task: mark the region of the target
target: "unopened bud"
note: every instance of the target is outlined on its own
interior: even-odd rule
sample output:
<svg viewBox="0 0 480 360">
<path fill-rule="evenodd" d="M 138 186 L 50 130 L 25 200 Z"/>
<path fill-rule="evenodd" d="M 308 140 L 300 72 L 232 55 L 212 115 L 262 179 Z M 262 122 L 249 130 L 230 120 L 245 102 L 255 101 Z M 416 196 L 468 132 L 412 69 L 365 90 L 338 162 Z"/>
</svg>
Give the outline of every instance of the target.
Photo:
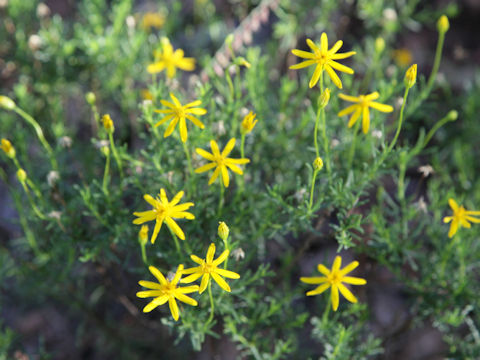
<svg viewBox="0 0 480 360">
<path fill-rule="evenodd" d="M 148 233 L 149 229 L 148 225 L 143 225 L 140 230 L 138 234 L 138 238 L 141 245 L 144 246 L 147 244 L 148 240 Z"/>
<path fill-rule="evenodd" d="M 417 64 L 413 64 L 406 72 L 405 79 L 404 78 L 405 86 L 409 89 L 416 83 L 417 71 Z"/>
<path fill-rule="evenodd" d="M 382 53 L 385 48 L 385 40 L 381 37 L 377 37 L 375 41 L 375 50 L 378 54 Z"/>
<path fill-rule="evenodd" d="M 452 110 L 447 114 L 447 118 L 448 117 L 450 121 L 454 121 L 457 120 L 458 116 L 458 112 L 456 110 Z"/>
<path fill-rule="evenodd" d="M 442 15 L 437 22 L 437 28 L 439 32 L 444 34 L 445 33 L 449 30 L 450 24 L 449 26 L 449 21 L 446 15 Z"/>
<path fill-rule="evenodd" d="M 251 65 L 246 59 L 242 57 L 238 57 L 237 59 L 236 57 L 236 63 L 241 66 L 245 66 L 246 68 L 250 68 L 251 66 Z"/>
<path fill-rule="evenodd" d="M 16 153 L 15 149 L 9 140 L 2 138 L 1 143 L 1 148 L 5 153 L 8 157 L 13 159 L 16 155 Z"/>
<path fill-rule="evenodd" d="M 323 167 L 324 166 L 323 159 L 321 157 L 317 157 L 314 161 L 313 163 L 313 167 L 315 171 L 320 171 Z"/>
<path fill-rule="evenodd" d="M 10 98 L 6 96 L 0 95 L 0 107 L 4 108 L 8 110 L 13 110 L 16 106 L 15 102 Z"/>
<path fill-rule="evenodd" d="M 229 229 L 225 222 L 220 222 L 218 228 L 218 234 L 221 239 L 225 242 L 228 238 L 229 234 Z"/>
<path fill-rule="evenodd" d="M 18 169 L 17 174 L 16 173 L 18 180 L 22 183 L 24 183 L 26 181 L 27 177 L 27 173 L 22 169 Z"/>
<path fill-rule="evenodd" d="M 106 131 L 110 133 L 110 132 L 113 133 L 114 131 L 114 124 L 109 114 L 105 114 L 102 118 L 103 125 Z"/>
<path fill-rule="evenodd" d="M 100 150 L 105 157 L 108 157 L 110 154 L 110 148 L 107 146 L 102 146 L 100 149 Z"/>
<path fill-rule="evenodd" d="M 88 92 L 85 96 L 85 98 L 88 104 L 92 106 L 94 105 L 96 101 L 96 97 L 94 93 L 92 92 Z"/>
<path fill-rule="evenodd" d="M 234 39 L 234 35 L 233 34 L 229 34 L 225 39 L 225 44 L 228 46 L 226 47 L 231 47 Z"/>
<path fill-rule="evenodd" d="M 322 93 L 318 99 L 318 105 L 320 108 L 324 108 L 327 106 L 330 99 L 330 91 L 327 87 Z"/>
</svg>

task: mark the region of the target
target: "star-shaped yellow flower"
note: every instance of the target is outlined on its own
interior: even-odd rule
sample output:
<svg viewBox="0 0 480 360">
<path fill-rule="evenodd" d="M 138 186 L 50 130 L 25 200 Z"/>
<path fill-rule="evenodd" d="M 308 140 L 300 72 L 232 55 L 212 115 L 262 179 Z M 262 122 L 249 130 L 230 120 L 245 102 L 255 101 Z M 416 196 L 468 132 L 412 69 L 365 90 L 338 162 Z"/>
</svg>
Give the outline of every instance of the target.
<svg viewBox="0 0 480 360">
<path fill-rule="evenodd" d="M 206 126 L 197 118 L 192 115 L 203 115 L 207 113 L 207 109 L 195 107 L 201 104 L 200 100 L 193 101 L 183 106 L 176 97 L 171 92 L 170 95 L 173 103 L 164 100 L 160 100 L 161 104 L 169 109 L 155 110 L 158 113 L 167 114 L 153 126 L 158 127 L 171 119 L 170 123 L 164 133 L 164 137 L 168 137 L 172 134 L 178 122 L 182 142 L 186 142 L 188 137 L 186 119 L 190 120 L 195 125 L 202 129 Z"/>
<path fill-rule="evenodd" d="M 321 73 L 325 70 L 333 82 L 338 88 L 342 89 L 342 82 L 333 69 L 349 74 L 354 74 L 354 70 L 335 61 L 336 60 L 344 59 L 356 54 L 356 52 L 352 51 L 344 53 L 337 53 L 343 44 L 342 40 L 337 41 L 332 48 L 328 51 L 328 38 L 326 33 L 322 33 L 321 35 L 320 48 L 310 39 L 305 40 L 312 51 L 313 52 L 308 52 L 296 49 L 291 50 L 293 54 L 299 57 L 307 60 L 292 66 L 290 66 L 290 69 L 298 69 L 310 66 L 311 65 L 316 65 L 313 75 L 309 83 L 309 87 L 311 88 L 316 85 L 320 77 Z"/>
<path fill-rule="evenodd" d="M 451 239 L 455 235 L 458 229 L 459 225 L 469 229 L 471 226 L 470 222 L 476 223 L 480 223 L 480 219 L 473 216 L 480 216 L 480 211 L 467 211 L 463 206 L 459 206 L 454 199 L 450 198 L 448 202 L 453 212 L 452 216 L 448 216 L 443 219 L 444 223 L 451 223 L 448 235 Z"/>
<path fill-rule="evenodd" d="M 177 287 L 179 281 L 182 275 L 183 265 L 179 265 L 175 274 L 171 281 L 167 280 L 159 270 L 153 266 L 149 266 L 149 271 L 156 277 L 159 283 L 143 280 L 139 281 L 140 285 L 151 290 L 137 292 L 136 296 L 141 298 L 156 297 L 144 307 L 143 312 L 150 312 L 158 306 L 165 304 L 168 300 L 170 310 L 173 318 L 176 322 L 179 317 L 179 310 L 176 299 L 190 305 L 194 306 L 198 305 L 197 301 L 184 294 L 186 294 L 198 291 L 198 285 L 182 287 Z"/>
<path fill-rule="evenodd" d="M 192 202 L 177 205 L 183 196 L 185 191 L 178 192 L 170 203 L 163 188 L 162 188 L 156 199 L 146 193 L 143 198 L 154 208 L 150 211 L 136 212 L 132 213 L 139 218 L 137 218 L 132 222 L 138 225 L 149 221 L 156 220 L 156 222 L 151 239 L 151 243 L 154 243 L 164 221 L 173 233 L 175 233 L 180 239 L 185 240 L 185 234 L 175 221 L 174 219 L 181 219 L 185 218 L 191 220 L 195 218 L 193 214 L 185 211 L 195 204 Z"/>
<path fill-rule="evenodd" d="M 190 283 L 202 277 L 201 284 L 200 283 L 199 293 L 202 293 L 207 287 L 210 280 L 210 277 L 214 279 L 217 284 L 225 291 L 230 292 L 231 290 L 228 284 L 221 276 L 223 276 L 227 278 L 236 279 L 240 278 L 240 275 L 232 271 L 224 269 L 218 268 L 219 265 L 226 260 L 229 254 L 229 250 L 223 251 L 219 257 L 213 260 L 216 248 L 214 243 L 211 243 L 208 249 L 205 259 L 202 259 L 195 255 L 191 255 L 191 259 L 200 266 L 183 270 L 183 274 L 192 274 L 180 280 L 183 283 Z"/>
<path fill-rule="evenodd" d="M 357 299 L 346 286 L 341 283 L 356 285 L 366 285 L 366 280 L 356 277 L 344 276 L 354 270 L 359 264 L 356 260 L 352 262 L 342 269 L 340 269 L 342 260 L 340 256 L 336 256 L 332 266 L 332 269 L 330 270 L 320 263 L 317 267 L 319 272 L 326 276 L 316 277 L 301 277 L 300 280 L 305 283 L 310 284 L 320 284 L 317 288 L 306 293 L 307 296 L 311 296 L 320 294 L 329 288 L 331 288 L 331 301 L 333 310 L 336 311 L 339 305 L 339 290 L 345 298 L 352 303 L 356 303 Z"/>
<path fill-rule="evenodd" d="M 200 148 L 195 149 L 198 154 L 211 162 L 195 170 L 196 173 L 202 173 L 211 169 L 216 168 L 208 183 L 210 186 L 215 181 L 220 173 L 221 171 L 224 187 L 229 187 L 229 176 L 227 168 L 240 175 L 243 175 L 243 171 L 236 165 L 249 163 L 250 159 L 244 158 L 239 159 L 227 158 L 227 157 L 233 149 L 235 144 L 235 138 L 231 138 L 226 145 L 221 154 L 218 145 L 214 140 L 209 141 L 212 150 L 212 154 Z"/>
<path fill-rule="evenodd" d="M 166 69 L 167 75 L 169 78 L 173 78 L 176 73 L 176 69 L 178 68 L 185 71 L 193 71 L 195 68 L 195 59 L 187 57 L 184 57 L 184 51 L 181 49 L 173 50 L 173 47 L 168 39 L 164 37 L 161 41 L 162 46 L 162 50 L 156 50 L 154 54 L 155 58 L 155 62 L 147 66 L 147 71 L 152 74 L 160 72 Z"/>
<path fill-rule="evenodd" d="M 348 114 L 353 113 L 348 124 L 349 128 L 353 126 L 356 122 L 358 118 L 362 115 L 362 127 L 364 134 L 368 133 L 369 128 L 370 124 L 370 114 L 369 107 L 387 113 L 393 111 L 393 107 L 389 105 L 382 104 L 374 101 L 379 97 L 379 92 L 374 92 L 367 95 L 361 95 L 357 97 L 347 95 L 340 93 L 339 97 L 344 100 L 355 103 L 355 104 L 348 107 L 339 112 L 337 116 L 343 116 Z"/>
</svg>

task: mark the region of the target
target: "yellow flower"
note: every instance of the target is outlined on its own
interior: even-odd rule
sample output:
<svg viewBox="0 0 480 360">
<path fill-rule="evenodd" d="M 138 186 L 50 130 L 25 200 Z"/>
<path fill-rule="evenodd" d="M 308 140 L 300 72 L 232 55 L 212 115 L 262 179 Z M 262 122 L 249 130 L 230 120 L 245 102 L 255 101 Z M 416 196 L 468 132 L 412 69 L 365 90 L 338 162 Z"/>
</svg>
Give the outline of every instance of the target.
<svg viewBox="0 0 480 360">
<path fill-rule="evenodd" d="M 229 140 L 221 154 L 217 142 L 211 139 L 210 144 L 213 153 L 211 153 L 199 148 L 195 149 L 198 154 L 211 162 L 195 170 L 196 173 L 202 173 L 214 168 L 216 168 L 208 183 L 210 185 L 216 180 L 221 172 L 224 186 L 228 188 L 230 179 L 227 168 L 240 175 L 243 175 L 243 171 L 236 164 L 245 164 L 250 162 L 250 160 L 246 158 L 235 159 L 227 157 L 233 149 L 235 144 L 235 137 Z"/>
<path fill-rule="evenodd" d="M 362 115 L 362 127 L 364 134 L 368 133 L 369 128 L 370 124 L 370 114 L 369 107 L 373 108 L 382 112 L 392 112 L 393 108 L 392 106 L 374 102 L 379 96 L 379 92 L 374 92 L 367 95 L 361 95 L 357 97 L 345 95 L 340 93 L 339 97 L 344 100 L 355 103 L 355 104 L 348 107 L 339 112 L 337 116 L 343 116 L 348 114 L 353 113 L 348 124 L 349 128 L 353 126 L 356 122 L 358 118 Z"/>
<path fill-rule="evenodd" d="M 107 132 L 112 132 L 113 134 L 115 127 L 114 129 L 114 124 L 109 114 L 106 114 L 102 116 L 102 121 L 104 128 Z"/>
<path fill-rule="evenodd" d="M 197 301 L 184 294 L 186 294 L 198 291 L 198 285 L 182 287 L 177 287 L 179 281 L 181 277 L 183 269 L 183 265 L 179 265 L 174 277 L 171 281 L 168 281 L 158 269 L 153 266 L 149 266 L 149 271 L 156 277 L 159 283 L 141 280 L 139 284 L 144 287 L 151 290 L 137 292 L 136 296 L 140 298 L 154 297 L 154 299 L 144 307 L 143 312 L 150 312 L 158 306 L 165 304 L 168 300 L 170 310 L 173 318 L 176 322 L 179 317 L 179 310 L 176 299 L 190 305 L 194 306 L 198 305 Z"/>
<path fill-rule="evenodd" d="M 459 206 L 454 199 L 450 198 L 448 202 L 453 212 L 452 216 L 448 216 L 443 219 L 444 223 L 451 223 L 448 235 L 451 239 L 455 235 L 458 229 L 459 225 L 469 229 L 471 226 L 470 222 L 476 223 L 480 223 L 480 219 L 479 219 L 474 216 L 480 216 L 480 211 L 467 211 L 463 206 Z"/>
<path fill-rule="evenodd" d="M 403 67 L 405 67 L 412 63 L 413 58 L 412 54 L 409 50 L 405 48 L 401 48 L 393 51 L 393 57 L 398 66 Z"/>
<path fill-rule="evenodd" d="M 141 23 L 141 27 L 146 30 L 150 30 L 150 28 L 155 28 L 159 29 L 160 28 L 164 25 L 165 21 L 165 17 L 163 14 L 155 12 L 148 12 L 143 15 Z"/>
<path fill-rule="evenodd" d="M 344 276 L 354 270 L 359 264 L 356 260 L 352 262 L 342 269 L 340 269 L 342 260 L 340 256 L 336 256 L 332 266 L 332 269 L 330 270 L 320 263 L 317 267 L 318 271 L 324 275 L 320 277 L 301 277 L 300 280 L 305 283 L 310 284 L 320 284 L 317 288 L 306 293 L 307 296 L 311 296 L 320 294 L 329 288 L 331 288 L 331 301 L 333 310 L 336 311 L 339 305 L 339 292 L 349 301 L 353 303 L 357 303 L 357 299 L 346 286 L 341 283 L 356 285 L 366 285 L 366 280 L 361 278 L 346 276 Z"/>
<path fill-rule="evenodd" d="M 413 64 L 406 72 L 404 80 L 405 86 L 409 88 L 410 89 L 416 83 L 417 73 L 417 64 Z"/>
<path fill-rule="evenodd" d="M 356 54 L 356 52 L 352 51 L 344 53 L 337 53 L 343 44 L 343 41 L 339 40 L 335 44 L 329 51 L 328 48 L 328 38 L 326 34 L 322 32 L 320 46 L 319 48 L 312 40 L 308 39 L 306 41 L 312 52 L 308 52 L 296 49 L 292 50 L 293 54 L 299 57 L 307 60 L 295 65 L 289 67 L 292 69 L 298 69 L 310 66 L 316 64 L 316 67 L 312 77 L 309 83 L 309 87 L 312 88 L 318 81 L 323 70 L 327 72 L 333 82 L 338 88 L 342 89 L 342 82 L 333 69 L 349 74 L 354 74 L 354 70 L 335 61 L 336 60 L 344 59 Z"/>
<path fill-rule="evenodd" d="M 138 225 L 149 221 L 156 220 L 156 222 L 151 239 L 151 243 L 154 243 L 162 226 L 163 222 L 165 222 L 171 231 L 179 237 L 180 239 L 185 240 L 185 236 L 183 231 L 173 219 L 186 219 L 191 220 L 195 218 L 193 214 L 185 211 L 195 204 L 191 202 L 177 205 L 183 196 L 185 191 L 178 192 L 170 203 L 163 188 L 162 188 L 156 199 L 146 193 L 143 198 L 154 208 L 150 211 L 136 212 L 132 213 L 139 218 L 137 218 L 132 222 Z"/>
<path fill-rule="evenodd" d="M 219 265 L 226 260 L 229 254 L 229 250 L 223 251 L 219 257 L 214 260 L 215 248 L 215 244 L 211 243 L 208 249 L 205 259 L 202 259 L 195 255 L 190 256 L 192 260 L 200 266 L 183 270 L 183 274 L 192 274 L 180 280 L 183 283 L 189 283 L 195 281 L 201 277 L 202 278 L 199 290 L 201 294 L 207 287 L 210 280 L 210 277 L 214 279 L 217 284 L 225 291 L 230 292 L 231 290 L 228 284 L 222 277 L 223 276 L 227 278 L 236 279 L 240 278 L 240 275 L 234 272 L 224 269 L 218 268 Z"/>
<path fill-rule="evenodd" d="M 153 94 L 147 89 L 142 89 L 141 91 L 140 89 L 141 98 L 144 100 L 153 100 Z"/>
<path fill-rule="evenodd" d="M 167 38 L 162 38 L 161 42 L 162 44 L 162 50 L 155 51 L 155 62 L 147 66 L 147 71 L 152 74 L 160 72 L 166 69 L 167 75 L 169 78 L 173 78 L 176 73 L 176 69 L 178 68 L 185 71 L 193 71 L 195 67 L 195 59 L 186 57 L 184 57 L 184 53 L 182 49 L 173 50 L 173 47 L 170 42 Z"/>
<path fill-rule="evenodd" d="M 204 129 L 204 124 L 197 118 L 192 115 L 203 115 L 207 113 L 207 109 L 195 107 L 201 104 L 201 100 L 197 100 L 182 106 L 178 99 L 171 93 L 170 94 L 173 103 L 164 100 L 160 100 L 161 104 L 169 109 L 157 110 L 154 111 L 158 113 L 167 114 L 163 118 L 154 125 L 156 127 L 170 120 L 169 126 L 167 128 L 164 133 L 164 137 L 170 136 L 173 132 L 178 122 L 182 142 L 186 142 L 188 137 L 186 122 L 188 118 L 193 124 L 202 129 Z"/>
<path fill-rule="evenodd" d="M 16 153 L 15 149 L 9 140 L 2 138 L 1 141 L 1 145 L 0 147 L 5 153 L 8 157 L 13 159 L 16 155 Z"/>
<path fill-rule="evenodd" d="M 241 130 L 242 134 L 246 134 L 251 132 L 255 126 L 258 121 L 258 119 L 255 119 L 256 115 L 256 114 L 251 111 L 243 118 L 241 125 Z"/>
</svg>

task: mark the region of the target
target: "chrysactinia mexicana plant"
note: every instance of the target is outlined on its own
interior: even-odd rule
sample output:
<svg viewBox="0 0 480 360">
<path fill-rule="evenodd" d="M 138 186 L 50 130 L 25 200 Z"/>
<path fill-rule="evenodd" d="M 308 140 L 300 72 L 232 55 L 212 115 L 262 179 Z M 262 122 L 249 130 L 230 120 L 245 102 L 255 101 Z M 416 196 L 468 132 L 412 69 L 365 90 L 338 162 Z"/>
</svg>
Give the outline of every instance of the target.
<svg viewBox="0 0 480 360">
<path fill-rule="evenodd" d="M 480 86 L 473 76 L 468 87 L 450 88 L 447 75 L 438 81 L 443 44 L 450 25 L 445 15 L 437 21 L 438 43 L 432 65 L 411 47 L 402 24 L 431 18 L 428 6 L 423 6 L 420 16 L 414 4 L 379 9 L 366 0 L 341 5 L 329 0 L 316 7 L 308 1 L 266 1 L 244 18 L 251 6 L 231 7 L 240 26 L 221 43 L 221 29 L 236 21 L 223 21 L 220 7 L 212 17 L 212 1 L 194 2 L 192 17 L 181 18 L 189 9 L 180 0 L 141 15 L 131 1 L 79 1 L 74 18 L 50 17 L 42 3 L 8 0 L 1 42 L 6 66 L 1 75 L 9 94 L 0 95 L 1 177 L 11 197 L 2 202 L 1 214 L 10 214 L 9 203 L 16 207 L 15 229 L 0 247 L 0 274 L 5 312 L 14 304 L 25 314 L 52 297 L 63 318 L 70 314 L 80 323 L 74 342 L 98 358 L 145 359 L 194 357 L 193 349 L 207 356 L 265 359 L 314 358 L 364 360 L 376 358 L 399 338 L 411 338 L 409 324 L 434 326 L 447 346 L 437 346 L 447 358 L 478 358 L 478 295 L 478 226 L 480 212 L 471 211 L 480 200 L 476 163 L 479 153 L 469 145 L 480 130 L 477 119 Z M 371 335 L 375 319 L 374 285 L 387 274 L 389 280 L 381 284 L 387 295 L 400 291 L 398 324 L 388 324 L 400 333 Z M 0 357 L 13 358 L 12 347 L 21 346 L 21 333 L 10 340 L 3 322 L 0 326 Z M 362 19 L 337 28 L 330 20 L 347 8 Z M 267 14 L 275 11 L 271 36 L 256 36 Z M 325 263 L 332 259 L 331 269 L 318 264 L 319 274 L 312 274 L 312 264 Z M 463 198 L 470 193 L 463 206 L 448 198 Z M 353 262 L 342 268 L 340 259 L 359 259 Z M 227 343 L 228 355 L 221 353 L 220 342 Z M 20 225 L 24 235 L 13 239 Z M 54 350 L 46 338 L 46 351 Z M 463 124 L 452 128 L 457 117 Z"/>
</svg>

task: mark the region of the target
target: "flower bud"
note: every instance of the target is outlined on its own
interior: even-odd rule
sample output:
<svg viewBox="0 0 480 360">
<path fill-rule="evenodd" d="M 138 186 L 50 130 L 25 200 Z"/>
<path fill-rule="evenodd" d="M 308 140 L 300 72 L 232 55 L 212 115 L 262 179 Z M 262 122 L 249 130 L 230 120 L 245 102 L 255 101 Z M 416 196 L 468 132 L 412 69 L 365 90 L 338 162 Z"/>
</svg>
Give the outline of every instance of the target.
<svg viewBox="0 0 480 360">
<path fill-rule="evenodd" d="M 218 234 L 221 239 L 222 239 L 225 243 L 229 235 L 229 229 L 225 222 L 219 222 L 218 230 Z"/>
<path fill-rule="evenodd" d="M 324 166 L 323 159 L 321 157 L 317 157 L 314 161 L 313 163 L 313 167 L 315 171 L 320 171 L 323 167 Z"/>
<path fill-rule="evenodd" d="M 235 61 L 237 64 L 237 65 L 241 66 L 245 66 L 246 68 L 250 68 L 251 66 L 251 65 L 245 58 L 241 57 L 237 57 Z"/>
<path fill-rule="evenodd" d="M 105 157 L 108 157 L 110 154 L 110 150 L 109 146 L 102 146 L 100 149 L 100 150 Z"/>
<path fill-rule="evenodd" d="M 16 106 L 15 102 L 13 100 L 6 96 L 0 95 L 0 108 L 4 108 L 8 110 L 13 110 Z"/>
<path fill-rule="evenodd" d="M 8 157 L 13 159 L 16 155 L 16 153 L 15 149 L 9 140 L 2 138 L 1 143 L 1 148 L 5 153 Z"/>
<path fill-rule="evenodd" d="M 233 34 L 229 34 L 225 39 L 225 44 L 228 46 L 226 47 L 231 47 L 234 39 L 234 35 Z"/>
<path fill-rule="evenodd" d="M 452 110 L 447 114 L 447 118 L 448 117 L 450 121 L 456 121 L 458 117 L 458 112 L 456 110 Z"/>
<path fill-rule="evenodd" d="M 24 183 L 26 181 L 27 177 L 27 173 L 22 169 L 18 169 L 17 174 L 16 173 L 18 180 L 22 183 Z"/>
<path fill-rule="evenodd" d="M 417 71 L 417 64 L 413 64 L 406 72 L 405 79 L 404 78 L 405 86 L 409 89 L 416 83 Z"/>
<path fill-rule="evenodd" d="M 330 91 L 327 87 L 322 93 L 318 99 L 318 104 L 319 108 L 325 108 L 328 104 L 330 97 Z"/>
<path fill-rule="evenodd" d="M 242 134 L 246 134 L 251 132 L 255 126 L 258 121 L 256 118 L 255 120 L 256 114 L 251 111 L 244 117 L 244 118 L 241 124 L 241 130 Z"/>
<path fill-rule="evenodd" d="M 96 97 L 94 93 L 92 92 L 88 92 L 85 96 L 85 98 L 88 104 L 92 106 L 95 105 L 96 99 Z"/>
<path fill-rule="evenodd" d="M 106 131 L 110 133 L 113 133 L 114 131 L 114 124 L 109 114 L 105 114 L 102 118 L 103 125 Z"/>
<path fill-rule="evenodd" d="M 385 48 L 385 40 L 381 37 L 377 37 L 375 41 L 375 50 L 378 54 L 382 53 Z"/>
<path fill-rule="evenodd" d="M 446 15 L 443 15 L 438 19 L 437 24 L 437 28 L 439 32 L 440 33 L 444 34 L 445 33 L 449 30 L 450 24 L 449 26 L 449 21 Z"/>
<path fill-rule="evenodd" d="M 148 225 L 143 225 L 140 230 L 138 234 L 138 238 L 141 245 L 144 246 L 147 244 L 148 240 L 148 233 L 149 229 Z"/>
</svg>

